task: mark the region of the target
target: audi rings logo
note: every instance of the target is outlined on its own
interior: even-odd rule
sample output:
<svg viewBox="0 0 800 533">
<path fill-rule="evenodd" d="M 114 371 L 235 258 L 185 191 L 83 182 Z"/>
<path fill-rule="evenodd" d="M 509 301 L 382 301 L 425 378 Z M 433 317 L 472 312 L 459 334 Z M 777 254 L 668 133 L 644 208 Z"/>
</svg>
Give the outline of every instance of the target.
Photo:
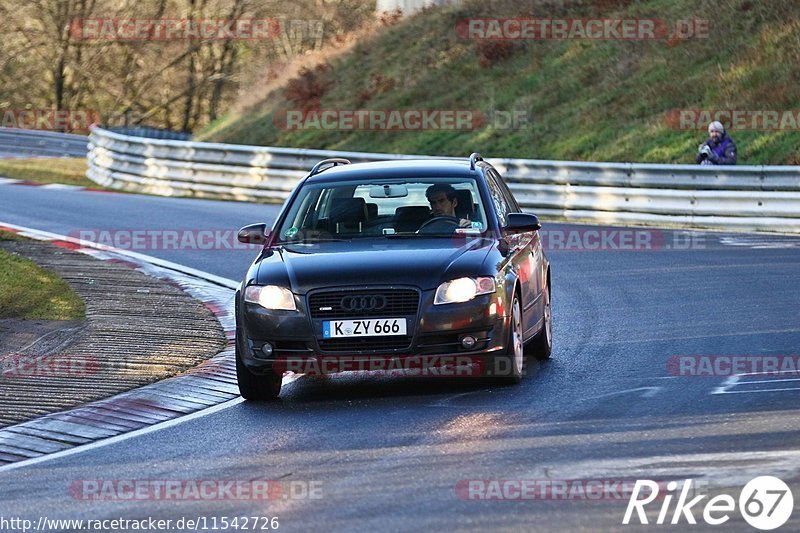
<svg viewBox="0 0 800 533">
<path fill-rule="evenodd" d="M 340 306 L 341 304 L 342 309 L 349 311 L 379 311 L 387 307 L 387 301 L 385 297 L 381 295 L 354 295 L 342 298 Z"/>
</svg>

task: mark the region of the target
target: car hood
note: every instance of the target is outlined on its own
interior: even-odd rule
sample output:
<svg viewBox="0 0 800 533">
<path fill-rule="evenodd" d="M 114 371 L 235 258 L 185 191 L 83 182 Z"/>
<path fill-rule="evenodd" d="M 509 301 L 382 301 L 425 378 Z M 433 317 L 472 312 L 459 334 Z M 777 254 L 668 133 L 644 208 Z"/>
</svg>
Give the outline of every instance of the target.
<svg viewBox="0 0 800 533">
<path fill-rule="evenodd" d="M 483 274 L 483 262 L 495 246 L 495 240 L 483 238 L 455 242 L 447 239 L 370 240 L 308 244 L 288 244 L 265 250 L 260 259 L 257 277 L 258 284 L 288 284 L 295 294 L 304 294 L 310 290 L 323 287 L 379 285 L 414 285 L 424 290 L 436 288 L 442 282 L 464 276 L 474 276 Z"/>
</svg>

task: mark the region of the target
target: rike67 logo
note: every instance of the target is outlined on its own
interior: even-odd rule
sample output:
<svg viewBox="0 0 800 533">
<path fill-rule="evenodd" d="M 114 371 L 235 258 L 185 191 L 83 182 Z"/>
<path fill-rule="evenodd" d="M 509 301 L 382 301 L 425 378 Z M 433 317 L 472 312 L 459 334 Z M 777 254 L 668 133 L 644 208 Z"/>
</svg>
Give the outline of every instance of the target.
<svg viewBox="0 0 800 533">
<path fill-rule="evenodd" d="M 700 503 L 709 496 L 701 494 L 689 499 L 692 489 L 692 479 L 686 479 L 681 486 L 675 481 L 668 483 L 665 494 L 659 494 L 661 486 L 652 480 L 637 480 L 632 493 L 623 519 L 622 524 L 629 525 L 635 511 L 639 524 L 649 524 L 645 508 L 657 499 L 662 503 L 655 524 L 660 525 L 668 523 L 675 525 L 685 523 L 694 525 L 698 523 L 693 513 L 701 511 Z M 791 489 L 781 480 L 772 476 L 760 476 L 747 483 L 739 495 L 738 502 L 739 511 L 746 522 L 753 527 L 760 530 L 773 530 L 785 524 L 791 516 L 794 504 Z M 722 525 L 729 521 L 732 513 L 736 510 L 737 502 L 732 495 L 720 494 L 708 499 L 702 507 L 702 518 L 705 523 L 711 525 Z M 677 494 L 677 502 L 672 510 L 672 503 Z"/>
</svg>

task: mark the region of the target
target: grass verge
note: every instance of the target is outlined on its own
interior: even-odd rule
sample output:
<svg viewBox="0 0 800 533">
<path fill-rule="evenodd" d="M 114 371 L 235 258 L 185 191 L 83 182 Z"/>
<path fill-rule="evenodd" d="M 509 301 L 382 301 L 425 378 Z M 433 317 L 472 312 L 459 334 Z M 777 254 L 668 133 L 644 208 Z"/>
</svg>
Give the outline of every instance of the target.
<svg viewBox="0 0 800 533">
<path fill-rule="evenodd" d="M 38 266 L 29 260 L 0 249 L 0 319 L 15 318 L 19 319 L 66 320 L 79 320 L 85 318 L 85 305 L 81 299 L 64 280 L 53 273 Z M 12 233 L 0 231 L 0 242 L 11 240 L 24 240 Z"/>
<path fill-rule="evenodd" d="M 96 188 L 100 187 L 86 177 L 87 163 L 85 158 L 31 158 L 27 159 L 0 159 L 0 176 L 12 179 L 16 179 L 40 183 L 56 183 Z"/>
<path fill-rule="evenodd" d="M 198 139 L 222 142 L 321 149 L 465 156 L 475 150 L 489 157 L 693 164 L 698 144 L 706 138 L 706 121 L 698 119 L 692 130 L 675 123 L 676 110 L 794 111 L 786 127 L 760 129 L 746 124 L 731 133 L 739 148 L 739 164 L 800 164 L 799 84 L 800 45 L 800 4 L 795 0 L 617 0 L 613 1 L 471 0 L 454 6 L 424 11 L 363 40 L 351 49 L 275 89 L 247 109 L 236 110 L 198 134 Z M 695 19 L 709 27 L 686 39 L 624 40 L 620 39 L 508 40 L 464 39 L 457 30 L 466 20 L 516 17 L 566 19 L 658 19 L 672 29 Z M 307 125 L 289 128 L 285 122 L 286 111 L 311 110 L 475 110 L 487 117 L 484 124 L 465 129 L 399 130 Z M 503 118 L 518 111 L 525 121 L 508 126 Z M 257 87 L 242 94 L 258 93 Z"/>
</svg>

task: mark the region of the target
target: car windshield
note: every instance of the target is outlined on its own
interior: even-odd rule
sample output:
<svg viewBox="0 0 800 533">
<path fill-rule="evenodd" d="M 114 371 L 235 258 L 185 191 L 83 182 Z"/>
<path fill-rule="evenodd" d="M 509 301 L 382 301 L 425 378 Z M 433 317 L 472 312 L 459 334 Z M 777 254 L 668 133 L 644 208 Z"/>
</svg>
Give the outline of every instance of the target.
<svg viewBox="0 0 800 533">
<path fill-rule="evenodd" d="M 293 202 L 279 231 L 278 243 L 315 242 L 372 238 L 387 239 L 449 237 L 456 235 L 480 235 L 487 227 L 486 212 L 475 180 L 471 178 L 431 178 L 388 179 L 369 179 L 305 185 Z"/>
</svg>

